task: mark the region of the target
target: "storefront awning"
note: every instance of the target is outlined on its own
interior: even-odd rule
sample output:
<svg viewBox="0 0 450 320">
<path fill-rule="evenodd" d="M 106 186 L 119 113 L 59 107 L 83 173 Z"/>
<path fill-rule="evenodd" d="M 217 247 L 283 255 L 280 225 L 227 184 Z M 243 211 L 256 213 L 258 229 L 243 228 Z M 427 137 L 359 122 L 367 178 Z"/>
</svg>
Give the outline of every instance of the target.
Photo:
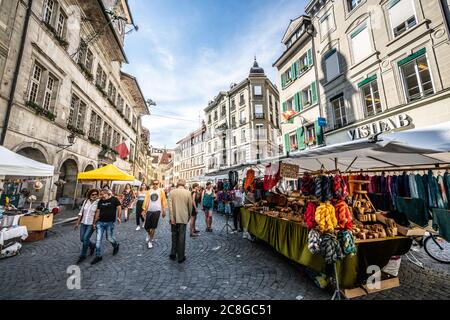
<svg viewBox="0 0 450 320">
<path fill-rule="evenodd" d="M 9 150 L 4 147 L 0 146 L 0 176 L 27 177 L 52 177 L 54 174 L 54 167 L 31 159 L 18 154 Z"/>
<path fill-rule="evenodd" d="M 122 171 L 110 163 L 109 165 L 100 168 L 92 171 L 80 173 L 78 175 L 78 180 L 88 180 L 109 181 L 134 181 L 135 177 L 127 174 Z"/>
</svg>

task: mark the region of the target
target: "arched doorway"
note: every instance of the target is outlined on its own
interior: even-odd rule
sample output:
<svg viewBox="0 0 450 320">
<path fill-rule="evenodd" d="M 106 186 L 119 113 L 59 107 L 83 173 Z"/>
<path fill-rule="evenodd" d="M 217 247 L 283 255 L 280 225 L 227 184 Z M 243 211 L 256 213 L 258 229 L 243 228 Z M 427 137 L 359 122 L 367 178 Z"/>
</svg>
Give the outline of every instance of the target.
<svg viewBox="0 0 450 320">
<path fill-rule="evenodd" d="M 37 191 L 34 188 L 34 182 L 24 183 L 20 186 L 20 190 L 21 189 L 25 188 L 29 190 L 31 195 L 35 195 L 37 199 L 35 203 L 39 204 L 44 201 L 44 196 L 47 189 L 47 183 L 49 183 L 47 179 L 40 180 L 43 185 L 41 189 Z M 40 150 L 30 147 L 26 147 L 17 151 L 18 154 L 33 160 L 43 163 L 48 164 L 47 160 L 44 154 Z"/>
<path fill-rule="evenodd" d="M 84 198 L 87 192 L 91 189 L 95 187 L 95 184 L 91 183 L 89 185 L 89 183 L 87 184 L 82 184 L 81 191 L 81 197 L 83 197 Z M 94 166 L 90 164 L 91 165 L 87 165 L 83 172 L 86 172 L 95 170 Z"/>
<path fill-rule="evenodd" d="M 77 164 L 73 159 L 68 159 L 62 164 L 60 169 L 59 180 L 65 181 L 58 186 L 56 200 L 61 204 L 71 204 L 73 201 L 74 194 L 76 186 L 78 170 Z"/>
</svg>

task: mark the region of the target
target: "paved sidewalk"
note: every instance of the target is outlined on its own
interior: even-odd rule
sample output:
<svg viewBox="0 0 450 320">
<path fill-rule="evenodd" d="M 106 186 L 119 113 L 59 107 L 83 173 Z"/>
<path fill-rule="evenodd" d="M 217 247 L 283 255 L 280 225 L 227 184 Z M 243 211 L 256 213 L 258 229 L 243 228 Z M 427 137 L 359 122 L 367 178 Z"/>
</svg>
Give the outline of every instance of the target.
<svg viewBox="0 0 450 320">
<path fill-rule="evenodd" d="M 304 273 L 301 267 L 284 258 L 264 243 L 258 242 L 253 243 L 242 238 L 242 234 L 227 235 L 219 232 L 224 223 L 223 217 L 215 215 L 214 220 L 214 233 L 202 233 L 200 237 L 193 239 L 187 237 L 187 260 L 183 265 L 168 259 L 171 242 L 168 218 L 161 220 L 154 249 L 150 249 L 146 247 L 144 230 L 136 231 L 132 216 L 128 223 L 116 227 L 116 235 L 121 245 L 119 254 L 113 258 L 111 245 L 105 241 L 103 261 L 95 266 L 89 266 L 90 259 L 81 265 L 81 290 L 68 290 L 66 284 L 68 277 L 67 268 L 75 263 L 79 253 L 80 245 L 78 232 L 70 225 L 56 226 L 44 241 L 24 245 L 21 256 L 0 260 L 2 271 L 0 273 L 0 299 L 178 299 L 183 300 L 204 299 L 287 299 L 294 300 L 299 296 L 305 299 L 330 299 L 331 291 L 318 289 Z M 400 272 L 401 287 L 366 297 L 365 299 L 450 299 L 450 267 L 432 261 L 424 253 L 418 253 L 424 260 L 426 267 L 424 271 L 404 259 Z M 199 230 L 204 231 L 203 215 L 199 215 Z"/>
</svg>

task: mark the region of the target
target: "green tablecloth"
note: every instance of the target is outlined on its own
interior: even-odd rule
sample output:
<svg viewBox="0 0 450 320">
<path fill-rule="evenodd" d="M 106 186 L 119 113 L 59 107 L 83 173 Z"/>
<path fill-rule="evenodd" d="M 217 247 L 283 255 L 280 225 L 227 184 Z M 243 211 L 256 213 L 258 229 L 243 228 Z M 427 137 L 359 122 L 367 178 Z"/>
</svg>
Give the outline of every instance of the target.
<svg viewBox="0 0 450 320">
<path fill-rule="evenodd" d="M 259 239 L 264 241 L 273 247 L 277 251 L 290 259 L 315 271 L 325 273 L 326 271 L 326 264 L 324 259 L 319 255 L 313 255 L 308 249 L 307 241 L 308 231 L 306 227 L 299 223 L 284 220 L 256 213 L 252 213 L 245 209 L 241 209 L 242 223 L 243 227 L 250 233 Z M 399 237 L 394 239 L 387 239 L 384 241 L 358 244 L 358 253 L 355 255 L 348 256 L 337 264 L 337 268 L 341 287 L 346 288 L 351 288 L 358 287 L 367 277 L 364 272 L 369 265 L 376 265 L 382 268 L 388 263 L 389 259 L 393 256 L 406 254 L 409 250 L 413 240 L 403 237 Z"/>
</svg>

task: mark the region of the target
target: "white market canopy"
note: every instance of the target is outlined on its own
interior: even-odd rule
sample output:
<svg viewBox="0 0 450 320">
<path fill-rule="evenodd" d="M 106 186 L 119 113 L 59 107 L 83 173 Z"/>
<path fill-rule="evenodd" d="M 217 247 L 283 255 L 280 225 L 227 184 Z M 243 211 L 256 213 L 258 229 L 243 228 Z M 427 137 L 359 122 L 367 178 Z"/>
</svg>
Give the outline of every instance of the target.
<svg viewBox="0 0 450 320">
<path fill-rule="evenodd" d="M 25 177 L 52 177 L 54 174 L 54 167 L 28 158 L 20 155 L 5 148 L 0 145 L 0 176 Z"/>
<path fill-rule="evenodd" d="M 323 169 L 328 170 L 353 171 L 388 168 L 392 169 L 446 164 L 450 164 L 450 121 L 442 124 L 429 127 L 398 132 L 380 135 L 371 139 L 360 140 L 337 144 L 310 150 L 291 153 L 285 162 L 293 163 L 299 165 L 301 172 L 310 171 L 317 171 Z"/>
</svg>

